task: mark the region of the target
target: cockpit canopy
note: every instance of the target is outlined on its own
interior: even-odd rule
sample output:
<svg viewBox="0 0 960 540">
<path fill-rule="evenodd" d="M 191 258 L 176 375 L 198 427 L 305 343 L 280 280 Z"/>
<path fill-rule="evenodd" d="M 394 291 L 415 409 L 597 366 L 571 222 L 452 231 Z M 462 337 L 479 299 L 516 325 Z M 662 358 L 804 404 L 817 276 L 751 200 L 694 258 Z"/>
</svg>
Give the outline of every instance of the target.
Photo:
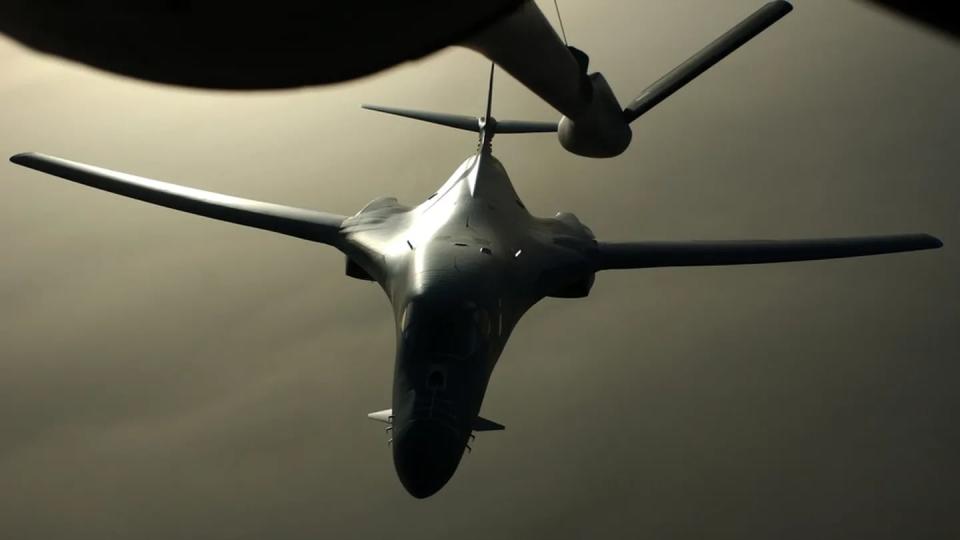
<svg viewBox="0 0 960 540">
<path fill-rule="evenodd" d="M 406 305 L 400 319 L 400 328 L 404 345 L 408 352 L 418 357 L 435 361 L 442 358 L 467 358 L 480 352 L 489 340 L 492 331 L 491 312 L 472 301 L 455 303 L 449 302 L 433 302 L 418 296 Z"/>
</svg>

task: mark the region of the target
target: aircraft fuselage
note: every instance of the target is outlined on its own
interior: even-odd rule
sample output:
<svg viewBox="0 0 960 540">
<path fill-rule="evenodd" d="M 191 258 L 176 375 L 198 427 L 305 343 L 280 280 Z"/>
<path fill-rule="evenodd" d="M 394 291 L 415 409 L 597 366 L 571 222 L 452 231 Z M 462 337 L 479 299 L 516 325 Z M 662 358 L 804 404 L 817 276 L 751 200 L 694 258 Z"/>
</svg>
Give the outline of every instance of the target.
<svg viewBox="0 0 960 540">
<path fill-rule="evenodd" d="M 343 224 L 349 260 L 382 286 L 392 303 L 396 324 L 397 347 L 392 406 L 393 458 L 401 482 L 412 495 L 425 498 L 440 489 L 454 473 L 471 436 L 489 378 L 511 332 L 523 313 L 544 296 L 585 296 L 593 280 L 586 257 L 595 244 L 592 233 L 569 213 L 546 219 L 532 217 L 520 201 L 502 165 L 486 150 L 466 159 L 439 191 L 415 208 L 404 207 L 391 198 L 377 199 Z"/>
</svg>

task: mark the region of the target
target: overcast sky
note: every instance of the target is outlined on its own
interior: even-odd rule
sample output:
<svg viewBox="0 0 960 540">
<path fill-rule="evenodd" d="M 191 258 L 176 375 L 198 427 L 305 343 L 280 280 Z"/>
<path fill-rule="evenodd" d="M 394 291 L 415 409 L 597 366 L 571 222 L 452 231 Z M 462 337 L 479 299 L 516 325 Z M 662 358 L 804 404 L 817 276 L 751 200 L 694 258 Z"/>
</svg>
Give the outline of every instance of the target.
<svg viewBox="0 0 960 540">
<path fill-rule="evenodd" d="M 521 321 L 492 378 L 482 414 L 507 426 L 504 432 L 480 435 L 449 485 L 427 501 L 410 498 L 396 479 L 383 427 L 364 416 L 390 405 L 394 336 L 388 303 L 377 286 L 343 276 L 343 255 L 325 246 L 196 217 L 106 194 L 2 162 L 0 191 L 0 536 L 12 538 L 486 538 L 956 538 L 958 465 L 957 392 L 960 351 L 960 178 L 960 44 L 860 3 L 805 0 L 785 19 L 634 124 L 633 146 L 618 159 L 592 160 L 567 154 L 552 135 L 500 136 L 494 146 L 529 209 L 540 216 L 570 210 L 607 240 L 766 238 L 928 232 L 945 240 L 942 250 L 862 259 L 748 267 L 665 269 L 603 273 L 588 299 L 543 301 Z M 432 192 L 475 147 L 474 135 L 359 110 L 365 102 L 470 114 L 482 112 L 488 63 L 475 53 L 455 48 L 354 83 L 264 94 L 200 91 L 145 84 L 39 55 L 0 38 L 0 155 L 39 151 L 132 173 L 247 197 L 350 214 L 381 194 L 415 204 Z M 608 79 L 623 102 L 758 6 L 760 0 L 686 0 L 674 2 L 561 1 L 568 37 Z M 493 112 L 501 119 L 553 120 L 559 115 L 501 72 Z"/>
</svg>

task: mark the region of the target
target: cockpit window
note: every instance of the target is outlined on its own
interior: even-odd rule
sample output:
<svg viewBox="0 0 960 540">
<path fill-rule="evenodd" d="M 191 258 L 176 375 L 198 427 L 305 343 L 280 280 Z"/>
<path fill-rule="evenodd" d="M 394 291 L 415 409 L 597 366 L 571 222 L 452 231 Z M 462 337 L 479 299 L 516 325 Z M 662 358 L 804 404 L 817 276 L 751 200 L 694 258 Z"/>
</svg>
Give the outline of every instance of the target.
<svg viewBox="0 0 960 540">
<path fill-rule="evenodd" d="M 401 333 L 408 346 L 414 347 L 421 354 L 436 356 L 452 355 L 462 357 L 475 353 L 490 334 L 492 329 L 491 319 L 488 311 L 471 302 L 455 306 L 434 307 L 422 301 L 414 300 L 405 309 L 401 318 Z"/>
</svg>

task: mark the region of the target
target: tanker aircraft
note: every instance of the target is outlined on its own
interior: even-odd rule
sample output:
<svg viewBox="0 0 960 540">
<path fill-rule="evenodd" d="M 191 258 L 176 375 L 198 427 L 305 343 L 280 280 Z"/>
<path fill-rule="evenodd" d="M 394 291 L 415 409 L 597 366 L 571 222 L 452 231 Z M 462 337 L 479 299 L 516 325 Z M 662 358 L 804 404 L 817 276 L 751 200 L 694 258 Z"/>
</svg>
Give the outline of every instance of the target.
<svg viewBox="0 0 960 540">
<path fill-rule="evenodd" d="M 608 157 L 622 153 L 631 142 L 629 123 L 789 13 L 793 6 L 784 0 L 771 1 L 645 90 L 622 111 L 601 73 L 588 74 L 589 58 L 584 51 L 568 46 L 558 3 L 554 2 L 562 36 L 556 31 L 533 0 L 433 0 L 417 2 L 321 2 L 298 0 L 274 0 L 267 11 L 256 3 L 224 5 L 210 1 L 136 2 L 37 0 L 10 0 L 0 3 L 0 32 L 34 49 L 128 76 L 162 83 L 203 88 L 254 90 L 327 84 L 364 76 L 403 62 L 417 59 L 451 45 L 466 47 L 487 57 L 560 112 L 564 119 L 557 138 L 565 149 L 581 156 Z M 956 38 L 960 24 L 947 3 L 869 0 L 873 3 L 933 25 Z"/>
<path fill-rule="evenodd" d="M 351 216 L 261 202 L 200 190 L 36 153 L 17 154 L 11 162 L 95 188 L 169 208 L 330 245 L 346 255 L 346 276 L 376 282 L 389 297 L 395 322 L 396 344 L 392 407 L 369 415 L 390 425 L 394 466 L 402 484 L 413 497 L 426 498 L 441 489 L 453 475 L 475 432 L 504 429 L 502 425 L 478 416 L 491 373 L 520 317 L 542 298 L 586 298 L 598 271 L 673 266 L 702 266 L 767 263 L 849 257 L 938 248 L 943 244 L 927 234 L 798 240 L 609 242 L 597 240 L 590 229 L 569 212 L 542 219 L 531 214 L 519 198 L 503 165 L 491 153 L 494 134 L 555 132 L 563 127 L 554 122 L 498 121 L 492 116 L 493 66 L 484 116 L 476 117 L 371 106 L 365 108 L 478 133 L 479 145 L 437 190 L 413 207 L 388 197 L 376 199 Z M 677 82 L 694 72 L 678 68 L 680 75 L 665 78 L 672 84 L 639 97 L 642 111 L 675 90 Z"/>
<path fill-rule="evenodd" d="M 585 52 L 567 45 L 565 35 L 561 38 L 533 0 L 440 1 L 396 3 L 304 2 L 300 0 L 276 0 L 267 11 L 257 4 L 232 6 L 225 10 L 219 3 L 191 2 L 150 3 L 84 2 L 76 5 L 58 0 L 17 0 L 0 4 L 0 31 L 31 47 L 125 75 L 166 83 L 198 87 L 253 90 L 330 83 L 358 77 L 454 44 L 476 51 L 497 64 L 563 115 L 557 135 L 562 147 L 575 154 L 593 157 L 611 157 L 624 152 L 631 142 L 631 122 L 793 10 L 786 0 L 771 1 L 650 86 L 623 109 L 601 73 L 588 73 L 589 59 Z"/>
</svg>

